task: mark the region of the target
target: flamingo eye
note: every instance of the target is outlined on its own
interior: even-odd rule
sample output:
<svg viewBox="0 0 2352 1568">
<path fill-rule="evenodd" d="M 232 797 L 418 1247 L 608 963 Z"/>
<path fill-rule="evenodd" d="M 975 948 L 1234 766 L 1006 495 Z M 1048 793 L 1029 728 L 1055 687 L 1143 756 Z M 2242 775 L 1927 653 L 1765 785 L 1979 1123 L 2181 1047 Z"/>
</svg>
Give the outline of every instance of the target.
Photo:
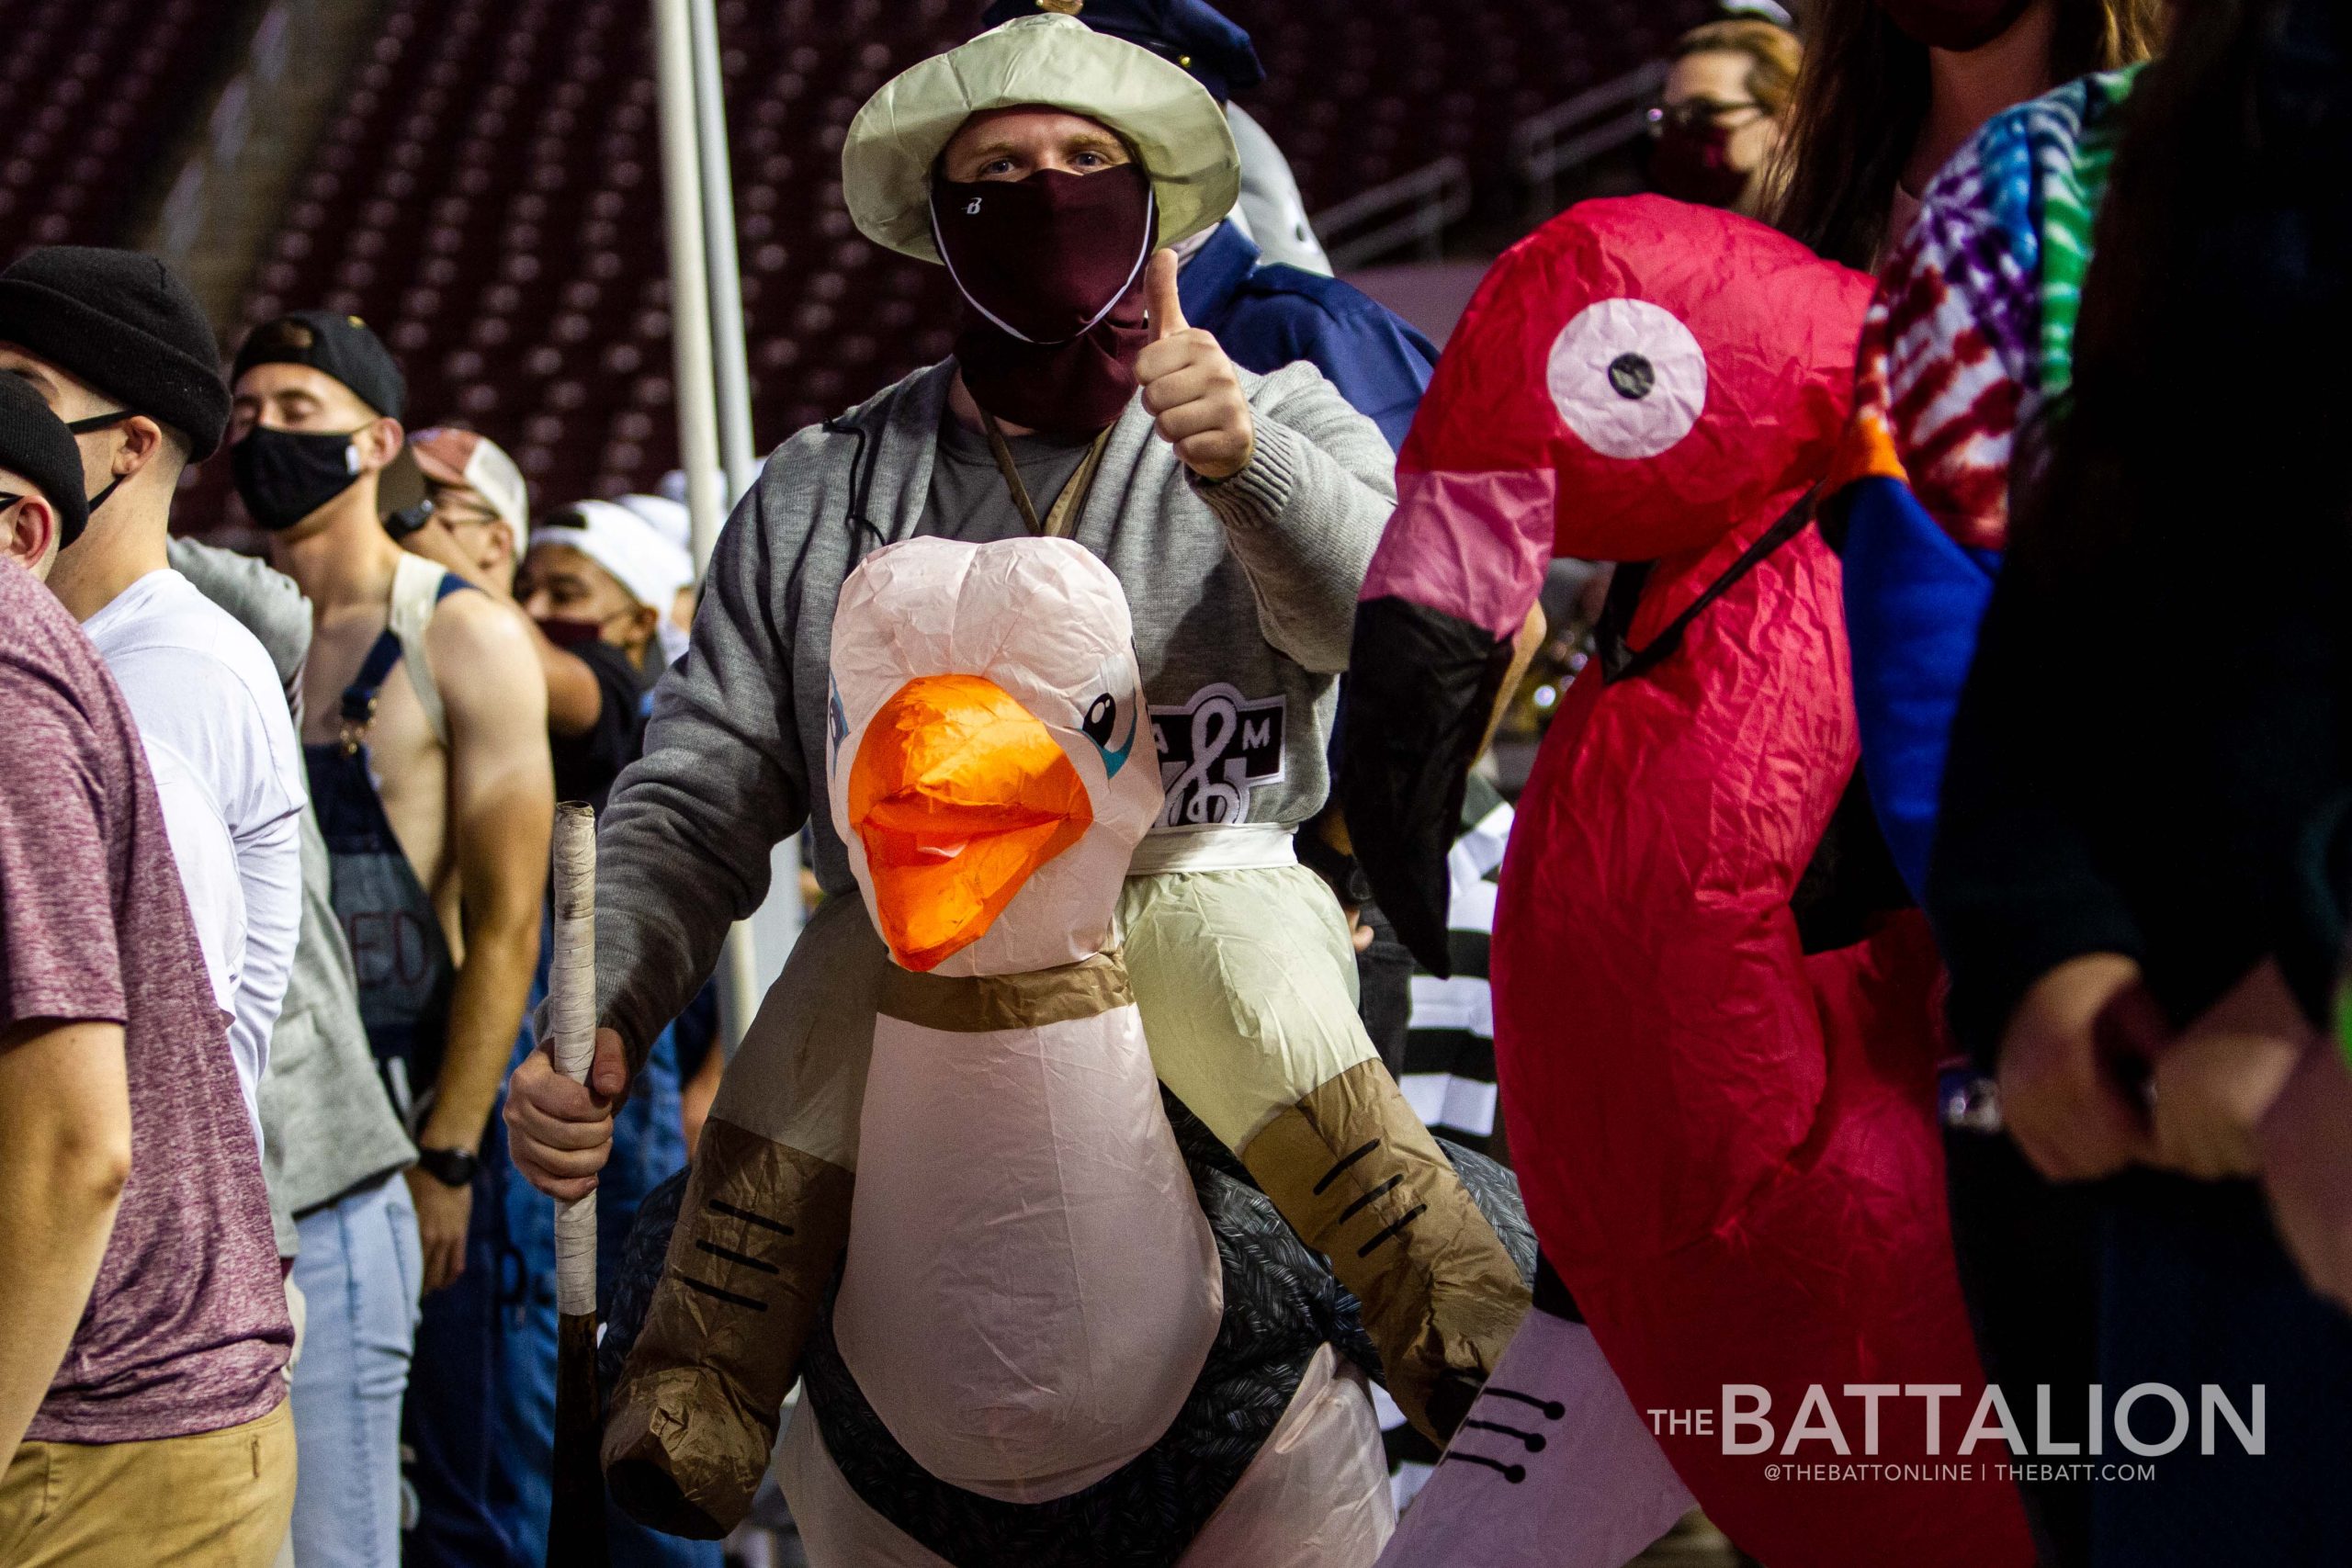
<svg viewBox="0 0 2352 1568">
<path fill-rule="evenodd" d="M 1555 338 L 1547 361 L 1547 389 L 1562 419 L 1589 446 L 1606 457 L 1644 459 L 1664 453 L 1690 433 L 1704 410 L 1707 389 L 1706 356 L 1694 336 L 1672 313 L 1648 301 L 1622 298 L 1593 303 L 1572 319 Z"/>
</svg>

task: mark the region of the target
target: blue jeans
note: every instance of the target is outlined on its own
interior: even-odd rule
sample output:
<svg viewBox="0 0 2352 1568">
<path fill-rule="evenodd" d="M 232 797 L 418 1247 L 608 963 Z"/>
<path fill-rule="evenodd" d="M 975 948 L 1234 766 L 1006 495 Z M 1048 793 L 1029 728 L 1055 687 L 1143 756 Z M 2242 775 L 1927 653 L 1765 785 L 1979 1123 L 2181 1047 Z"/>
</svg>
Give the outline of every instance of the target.
<svg viewBox="0 0 2352 1568">
<path fill-rule="evenodd" d="M 300 1246 L 292 1274 L 307 1303 L 306 1334 L 291 1387 L 299 1469 L 291 1533 L 297 1563 L 356 1568 L 397 1568 L 401 1559 L 400 1431 L 402 1399 L 409 1379 L 421 1276 L 417 1224 L 405 1179 L 396 1173 L 297 1220 Z"/>
<path fill-rule="evenodd" d="M 454 1284 L 426 1299 L 408 1416 L 424 1515 L 408 1545 L 410 1568 L 541 1568 L 546 1557 L 552 1450 L 558 1314 L 554 1296 L 553 1205 L 514 1169 L 506 1145 L 502 1104 L 490 1119 L 473 1198 L 465 1271 Z M 616 1149 L 599 1184 L 600 1275 L 609 1276 L 638 1204 L 649 1189 L 685 1164 L 673 1049 L 665 1031 L 616 1122 Z M 660 1536 L 608 1506 L 608 1532 L 615 1568 L 718 1568 L 719 1544 Z M 509 1071 L 534 1046 L 526 1025 Z"/>
</svg>

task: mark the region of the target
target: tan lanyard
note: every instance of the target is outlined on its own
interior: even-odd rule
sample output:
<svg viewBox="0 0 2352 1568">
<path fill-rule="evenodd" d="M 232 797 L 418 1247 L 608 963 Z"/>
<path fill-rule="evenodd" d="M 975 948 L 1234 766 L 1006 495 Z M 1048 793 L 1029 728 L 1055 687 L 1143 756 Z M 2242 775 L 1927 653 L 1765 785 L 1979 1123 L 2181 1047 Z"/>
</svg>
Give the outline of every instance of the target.
<svg viewBox="0 0 2352 1568">
<path fill-rule="evenodd" d="M 1112 427 L 1107 427 L 1096 436 L 1085 457 L 1041 523 L 1001 429 L 993 415 L 982 410 L 982 420 L 993 456 L 1024 524 L 1032 536 L 1070 537 L 1099 467 Z"/>
</svg>

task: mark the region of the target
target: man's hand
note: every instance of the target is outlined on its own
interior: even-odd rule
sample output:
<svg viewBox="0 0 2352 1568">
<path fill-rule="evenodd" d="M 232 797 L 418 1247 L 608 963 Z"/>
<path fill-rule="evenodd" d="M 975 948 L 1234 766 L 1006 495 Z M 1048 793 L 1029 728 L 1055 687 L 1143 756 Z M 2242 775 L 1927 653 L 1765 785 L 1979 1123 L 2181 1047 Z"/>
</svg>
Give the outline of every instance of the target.
<svg viewBox="0 0 2352 1568">
<path fill-rule="evenodd" d="M 424 1269 L 423 1292 L 428 1294 L 452 1284 L 463 1273 L 472 1193 L 470 1186 L 451 1188 L 420 1168 L 412 1168 L 405 1173 L 416 1213 Z"/>
<path fill-rule="evenodd" d="M 2001 1045 L 1998 1078 L 2003 1119 L 2023 1153 L 2046 1178 L 2062 1182 L 2104 1178 L 2149 1155 L 2152 1145 L 2143 1110 L 2114 1070 L 2113 1049 L 2102 1045 L 2102 1035 L 2118 1036 L 2137 1050 L 2153 1045 L 2149 1019 L 2154 1006 L 2141 987 L 2137 963 L 2120 955 L 2101 953 L 2075 958 L 2051 970 L 2028 991 L 2009 1021 Z"/>
<path fill-rule="evenodd" d="M 1228 479 L 1245 468 L 1254 449 L 1254 423 L 1236 367 L 1210 332 L 1187 326 L 1178 294 L 1179 262 L 1173 251 L 1163 250 L 1152 257 L 1146 284 L 1154 338 L 1136 360 L 1136 374 L 1146 408 L 1155 415 L 1158 434 L 1171 444 L 1183 464 L 1205 480 Z"/>
<path fill-rule="evenodd" d="M 2259 1127 L 2263 1182 L 2282 1238 L 2313 1290 L 2352 1311 L 2352 1076 L 2335 1042 L 2322 1038 L 2310 1046 Z"/>
<path fill-rule="evenodd" d="M 518 1066 L 509 1081 L 504 1113 L 512 1156 L 518 1169 L 541 1191 L 563 1201 L 582 1198 L 597 1187 L 596 1174 L 609 1159 L 614 1137 L 614 1110 L 628 1088 L 628 1074 L 621 1039 L 615 1030 L 601 1027 L 595 1034 L 595 1051 L 588 1085 L 578 1084 L 556 1070 L 545 1043 Z"/>
<path fill-rule="evenodd" d="M 2315 1034 L 2287 987 L 2275 961 L 2266 960 L 2158 1054 L 2154 1079 L 2154 1163 L 2195 1179 L 2218 1179 L 2256 1175 L 2261 1159 L 2256 1130 L 2297 1067 Z"/>
</svg>

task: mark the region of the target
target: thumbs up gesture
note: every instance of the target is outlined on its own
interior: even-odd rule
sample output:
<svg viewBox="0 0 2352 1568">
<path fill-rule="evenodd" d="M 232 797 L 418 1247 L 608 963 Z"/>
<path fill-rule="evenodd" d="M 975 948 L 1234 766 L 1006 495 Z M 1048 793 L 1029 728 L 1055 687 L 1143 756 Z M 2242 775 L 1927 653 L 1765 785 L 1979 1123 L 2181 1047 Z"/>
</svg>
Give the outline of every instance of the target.
<svg viewBox="0 0 2352 1568">
<path fill-rule="evenodd" d="M 1146 280 L 1153 338 L 1136 360 L 1136 374 L 1146 408 L 1154 414 L 1159 435 L 1171 444 L 1184 465 L 1205 480 L 1227 479 L 1246 467 L 1254 449 L 1254 424 L 1238 370 L 1211 333 L 1187 325 L 1178 295 L 1178 260 L 1173 251 L 1162 250 L 1152 257 Z"/>
</svg>

